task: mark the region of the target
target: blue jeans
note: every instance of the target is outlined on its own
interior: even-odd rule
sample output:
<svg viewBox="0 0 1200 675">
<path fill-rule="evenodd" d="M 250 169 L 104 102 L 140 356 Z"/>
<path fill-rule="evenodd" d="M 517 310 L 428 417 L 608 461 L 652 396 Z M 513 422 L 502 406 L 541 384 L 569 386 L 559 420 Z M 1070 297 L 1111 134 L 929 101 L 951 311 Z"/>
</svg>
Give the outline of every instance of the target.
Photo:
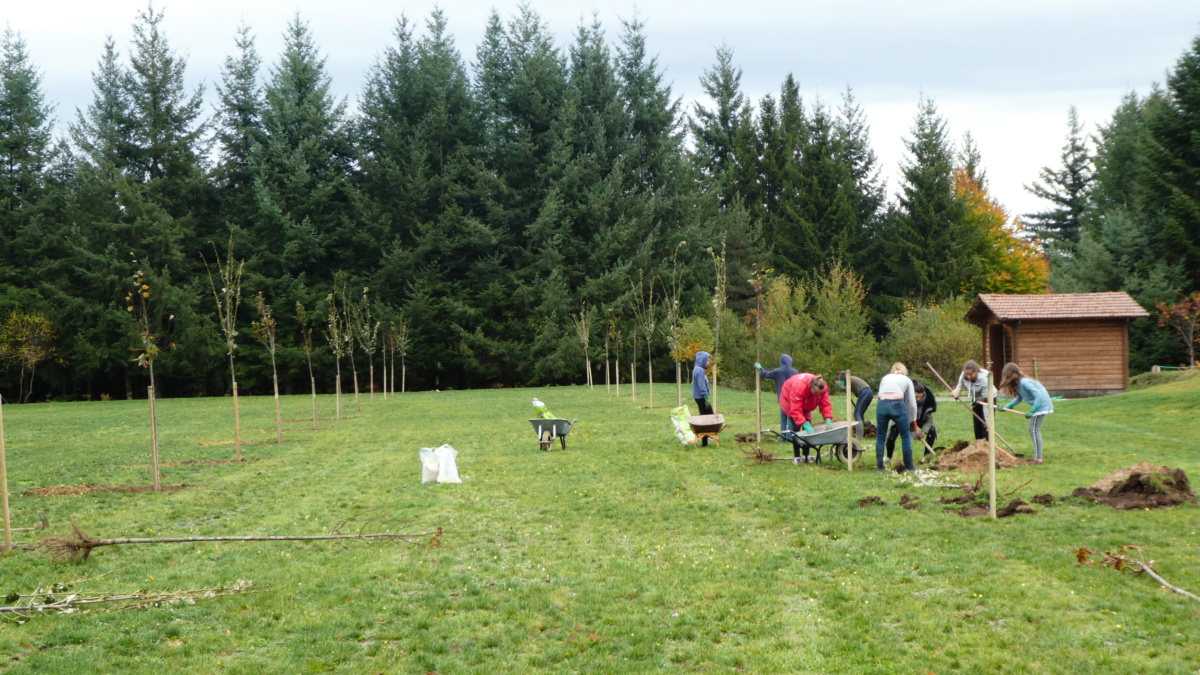
<svg viewBox="0 0 1200 675">
<path fill-rule="evenodd" d="M 854 415 L 855 421 L 863 421 L 866 413 L 873 399 L 873 390 L 868 388 L 861 391 L 856 400 Z"/>
<path fill-rule="evenodd" d="M 903 461 L 907 471 L 915 471 L 912 455 L 912 443 L 909 418 L 907 406 L 904 400 L 888 400 L 880 399 L 876 406 L 876 451 L 877 469 L 884 469 L 884 450 L 885 440 L 888 434 L 888 426 L 889 421 L 897 427 L 902 443 Z"/>
<path fill-rule="evenodd" d="M 785 413 L 781 409 L 780 414 L 780 433 L 788 431 L 795 431 L 795 426 L 794 421 Z"/>
</svg>

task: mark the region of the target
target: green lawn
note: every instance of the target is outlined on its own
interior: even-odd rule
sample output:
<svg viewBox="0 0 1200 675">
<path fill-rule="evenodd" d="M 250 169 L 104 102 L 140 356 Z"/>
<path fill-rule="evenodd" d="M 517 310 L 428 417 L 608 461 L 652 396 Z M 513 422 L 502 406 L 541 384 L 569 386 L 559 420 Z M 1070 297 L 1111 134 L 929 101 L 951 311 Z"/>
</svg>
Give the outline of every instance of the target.
<svg viewBox="0 0 1200 675">
<path fill-rule="evenodd" d="M 1074 549 L 1144 545 L 1166 579 L 1200 593 L 1200 507 L 1126 513 L 1095 505 L 1065 505 L 997 522 L 963 519 L 933 503 L 946 489 L 907 487 L 891 476 L 780 463 L 746 467 L 731 434 L 753 430 L 753 395 L 721 391 L 720 404 L 733 428 L 720 448 L 682 447 L 667 421 L 674 385 L 657 388 L 657 409 L 582 387 L 405 394 L 364 408 L 314 434 L 305 423 L 289 423 L 291 443 L 247 445 L 245 464 L 187 465 L 164 468 L 164 483 L 194 485 L 177 493 L 23 497 L 29 488 L 73 484 L 150 482 L 145 401 L 6 406 L 4 412 L 15 526 L 31 525 L 44 509 L 56 534 L 65 534 L 72 516 L 96 537 L 323 533 L 348 516 L 371 511 L 450 530 L 439 549 L 395 543 L 215 543 L 101 548 L 83 564 L 53 564 L 42 553 L 14 553 L 0 560 L 0 592 L 85 579 L 76 591 L 203 588 L 248 579 L 265 592 L 155 609 L 35 618 L 23 624 L 0 624 L 0 672 L 438 672 L 681 672 L 828 673 L 1065 672 L 1194 673 L 1200 661 L 1200 604 L 1162 591 L 1151 579 L 1076 564 Z M 1046 465 L 999 473 L 1001 487 L 1037 477 L 1020 495 L 1062 494 L 1140 459 L 1179 467 L 1200 477 L 1200 381 L 1190 379 L 1104 399 L 1063 401 L 1045 425 Z M 163 461 L 231 459 L 231 445 L 202 445 L 232 438 L 230 399 L 164 400 L 159 406 Z M 580 418 L 566 452 L 540 453 L 528 421 L 534 395 L 563 417 Z M 418 448 L 445 443 L 458 448 L 462 485 L 421 485 Z M 271 399 L 243 399 L 245 436 L 255 441 L 274 438 Z M 968 413 L 947 402 L 938 416 L 943 442 L 968 437 Z M 1030 446 L 1023 419 L 1003 415 L 999 430 L 1023 452 Z M 285 417 L 306 417 L 308 397 L 285 398 Z M 903 492 L 919 493 L 924 508 L 911 512 L 896 505 Z M 888 506 L 857 508 L 857 499 L 879 495 Z M 764 421 L 778 420 L 773 395 L 766 395 Z M 332 415 L 332 398 L 322 398 L 322 414 Z"/>
</svg>

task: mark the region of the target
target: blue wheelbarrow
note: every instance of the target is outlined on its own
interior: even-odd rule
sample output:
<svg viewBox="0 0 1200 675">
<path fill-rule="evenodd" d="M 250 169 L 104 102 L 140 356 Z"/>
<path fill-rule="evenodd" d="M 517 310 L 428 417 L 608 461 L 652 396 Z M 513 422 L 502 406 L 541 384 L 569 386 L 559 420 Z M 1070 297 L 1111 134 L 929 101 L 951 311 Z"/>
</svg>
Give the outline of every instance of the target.
<svg viewBox="0 0 1200 675">
<path fill-rule="evenodd" d="M 560 441 L 562 449 L 566 449 L 566 438 L 570 430 L 578 421 L 577 419 L 569 421 L 556 418 L 547 419 L 543 418 L 529 420 L 535 430 L 541 450 L 550 451 L 555 438 Z"/>
</svg>

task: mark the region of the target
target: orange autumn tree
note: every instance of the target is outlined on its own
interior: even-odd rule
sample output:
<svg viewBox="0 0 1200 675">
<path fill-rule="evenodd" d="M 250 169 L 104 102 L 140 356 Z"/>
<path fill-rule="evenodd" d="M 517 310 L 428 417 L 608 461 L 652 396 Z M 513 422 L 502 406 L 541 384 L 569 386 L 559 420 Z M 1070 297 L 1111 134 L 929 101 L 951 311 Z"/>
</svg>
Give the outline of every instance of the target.
<svg viewBox="0 0 1200 675">
<path fill-rule="evenodd" d="M 980 259 L 982 272 L 970 287 L 964 286 L 963 291 L 969 293 L 985 292 L 990 293 L 1037 294 L 1047 292 L 1049 264 L 1034 240 L 1024 235 L 1024 228 L 1020 220 L 1013 220 L 1010 226 L 1008 213 L 962 167 L 953 170 L 956 194 L 967 206 L 966 221 L 981 233 Z"/>
</svg>

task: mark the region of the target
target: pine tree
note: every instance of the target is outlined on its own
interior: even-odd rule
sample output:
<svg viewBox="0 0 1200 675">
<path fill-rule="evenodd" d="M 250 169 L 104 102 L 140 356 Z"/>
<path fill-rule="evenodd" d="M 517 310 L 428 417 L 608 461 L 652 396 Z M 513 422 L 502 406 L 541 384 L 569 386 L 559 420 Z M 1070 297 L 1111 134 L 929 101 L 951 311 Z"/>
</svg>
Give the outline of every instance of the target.
<svg viewBox="0 0 1200 675">
<path fill-rule="evenodd" d="M 52 108 L 45 101 L 41 88 L 42 76 L 31 62 L 24 37 L 7 28 L 0 38 L 0 218 L 7 220 L 15 218 L 18 211 L 27 211 L 39 201 L 44 184 L 44 176 L 51 159 Z"/>
<path fill-rule="evenodd" d="M 730 181 L 736 158 L 735 148 L 738 132 L 742 124 L 741 116 L 747 105 L 747 100 L 741 89 L 742 70 L 733 66 L 733 49 L 727 46 L 716 49 L 716 64 L 701 75 L 700 83 L 702 90 L 713 102 L 713 110 L 696 103 L 694 109 L 694 115 L 688 124 L 694 143 L 692 159 L 700 173 L 706 189 L 716 189 L 723 206 L 728 206 L 733 200 Z"/>
<path fill-rule="evenodd" d="M 225 220 L 247 227 L 254 218 L 254 174 L 251 155 L 260 150 L 265 139 L 262 126 L 263 96 L 259 78 L 261 59 L 255 47 L 255 40 L 248 25 L 240 25 L 235 38 L 236 56 L 226 56 L 221 75 L 221 84 L 217 86 L 218 102 L 215 137 L 218 143 L 218 158 L 212 181 L 221 196 L 221 212 Z"/>
<path fill-rule="evenodd" d="M 1047 210 L 1025 216 L 1029 230 L 1041 239 L 1044 247 L 1049 251 L 1061 251 L 1068 254 L 1078 242 L 1082 227 L 1082 220 L 1088 204 L 1090 188 L 1093 180 L 1092 159 L 1089 154 L 1077 111 L 1073 105 L 1068 112 L 1068 137 L 1061 154 L 1061 165 L 1058 169 L 1042 168 L 1038 180 L 1025 188 L 1032 194 L 1051 203 L 1051 207 Z"/>
<path fill-rule="evenodd" d="M 946 121 L 939 115 L 932 99 L 922 98 L 910 137 L 904 141 L 909 158 L 902 164 L 902 184 L 897 212 L 891 217 L 881 245 L 884 292 L 893 299 L 911 298 L 917 305 L 954 295 L 977 274 L 974 257 L 979 240 L 978 233 L 964 223 L 965 205 L 955 192 L 952 174 L 954 154 L 948 135 Z"/>
</svg>

